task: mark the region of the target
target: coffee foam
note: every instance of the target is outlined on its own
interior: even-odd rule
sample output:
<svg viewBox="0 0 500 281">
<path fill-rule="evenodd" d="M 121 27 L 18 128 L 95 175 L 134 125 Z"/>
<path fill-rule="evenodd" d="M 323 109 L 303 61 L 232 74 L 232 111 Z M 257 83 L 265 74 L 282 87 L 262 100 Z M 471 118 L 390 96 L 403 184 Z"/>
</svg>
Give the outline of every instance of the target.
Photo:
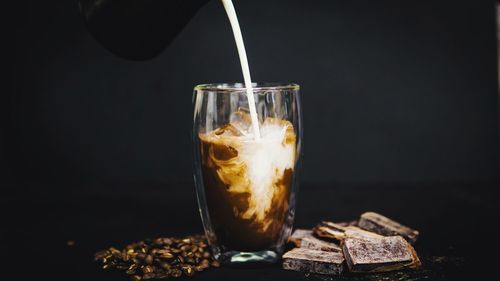
<svg viewBox="0 0 500 281">
<path fill-rule="evenodd" d="M 218 177 L 228 188 L 228 192 L 236 194 L 248 193 L 248 206 L 245 210 L 239 209 L 233 209 L 234 215 L 247 220 L 252 220 L 260 225 L 261 231 L 265 231 L 273 222 L 273 218 L 268 216 L 274 198 L 281 198 L 285 196 L 286 188 L 280 185 L 286 170 L 293 170 L 295 162 L 295 146 L 296 138 L 292 124 L 287 121 L 272 118 L 268 118 L 261 126 L 261 138 L 257 141 L 251 133 L 241 134 L 234 126 L 230 124 L 223 128 L 199 137 L 203 140 L 218 145 L 222 145 L 237 152 L 231 157 L 223 157 L 214 153 L 214 149 L 209 149 L 209 156 L 217 170 Z"/>
</svg>

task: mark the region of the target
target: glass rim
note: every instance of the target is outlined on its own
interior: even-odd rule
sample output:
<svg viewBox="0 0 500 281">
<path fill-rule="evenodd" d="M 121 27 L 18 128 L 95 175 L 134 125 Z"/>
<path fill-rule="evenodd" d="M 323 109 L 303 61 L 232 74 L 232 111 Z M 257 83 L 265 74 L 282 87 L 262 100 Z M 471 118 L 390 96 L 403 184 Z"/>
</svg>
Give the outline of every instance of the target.
<svg viewBox="0 0 500 281">
<path fill-rule="evenodd" d="M 214 83 L 202 84 L 195 86 L 194 91 L 203 91 L 226 92 L 235 92 L 246 91 L 246 87 L 245 87 L 244 83 L 236 82 L 238 83 Z M 265 82 L 256 82 L 252 84 L 252 89 L 259 92 L 263 91 L 267 91 L 278 90 L 283 91 L 287 90 L 291 91 L 300 89 L 299 85 L 295 83 L 287 83 Z"/>
</svg>

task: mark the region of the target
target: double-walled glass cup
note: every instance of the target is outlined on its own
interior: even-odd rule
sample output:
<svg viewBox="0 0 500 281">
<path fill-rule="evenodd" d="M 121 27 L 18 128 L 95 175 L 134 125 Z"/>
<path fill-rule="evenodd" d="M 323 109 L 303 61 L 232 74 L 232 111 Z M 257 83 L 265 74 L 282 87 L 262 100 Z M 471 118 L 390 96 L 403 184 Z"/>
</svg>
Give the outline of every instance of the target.
<svg viewBox="0 0 500 281">
<path fill-rule="evenodd" d="M 260 138 L 256 136 L 252 124 L 246 90 L 242 84 L 210 84 L 196 86 L 194 90 L 194 126 L 193 131 L 195 163 L 194 174 L 199 208 L 206 236 L 216 258 L 226 264 L 234 264 L 254 262 L 273 263 L 280 259 L 285 244 L 291 232 L 295 211 L 296 194 L 298 189 L 298 171 L 301 142 L 301 109 L 298 84 L 254 84 L 253 90 L 259 126 Z"/>
</svg>

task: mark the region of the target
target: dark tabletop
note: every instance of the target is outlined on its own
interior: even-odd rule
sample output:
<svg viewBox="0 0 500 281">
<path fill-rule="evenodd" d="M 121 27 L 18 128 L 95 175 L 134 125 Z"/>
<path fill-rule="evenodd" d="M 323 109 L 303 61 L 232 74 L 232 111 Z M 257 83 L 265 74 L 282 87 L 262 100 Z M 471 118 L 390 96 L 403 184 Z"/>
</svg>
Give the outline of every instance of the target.
<svg viewBox="0 0 500 281">
<path fill-rule="evenodd" d="M 135 241 L 163 236 L 179 236 L 203 232 L 192 185 L 160 185 L 86 185 L 80 188 L 54 189 L 47 185 L 18 186 L 13 192 L 4 192 L 1 200 L 3 220 L 0 237 L 5 248 L 2 252 L 3 268 L 9 268 L 3 276 L 12 276 L 17 280 L 129 280 L 120 272 L 103 271 L 93 262 L 93 256 L 96 251 L 112 246 L 119 248 Z M 494 225 L 498 223 L 498 198 L 494 196 L 493 185 L 480 185 L 348 186 L 339 185 L 325 186 L 302 185 L 300 190 L 295 223 L 295 227 L 309 228 L 321 220 L 344 221 L 355 219 L 364 211 L 377 211 L 420 231 L 421 236 L 415 247 L 424 262 L 421 270 L 384 274 L 331 276 L 312 275 L 281 270 L 279 265 L 260 268 L 223 268 L 205 271 L 195 276 L 195 280 L 389 280 L 473 280 L 483 275 L 491 268 L 487 259 L 496 250 Z"/>
</svg>

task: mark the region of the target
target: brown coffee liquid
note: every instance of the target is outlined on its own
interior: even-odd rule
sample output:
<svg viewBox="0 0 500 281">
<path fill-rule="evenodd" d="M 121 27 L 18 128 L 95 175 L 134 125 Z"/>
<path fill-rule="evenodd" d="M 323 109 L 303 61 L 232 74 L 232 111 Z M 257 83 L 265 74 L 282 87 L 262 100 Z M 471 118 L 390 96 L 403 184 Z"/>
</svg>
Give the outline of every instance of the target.
<svg viewBox="0 0 500 281">
<path fill-rule="evenodd" d="M 241 251 L 257 251 L 272 248 L 280 238 L 289 208 L 290 195 L 292 187 L 296 148 L 296 137 L 293 126 L 289 121 L 271 118 L 267 118 L 261 127 L 262 137 L 259 144 L 250 137 L 243 136 L 233 125 L 229 124 L 217 130 L 199 135 L 201 147 L 201 163 L 204 187 L 211 223 L 219 245 L 227 249 Z M 266 132 L 271 132 L 266 137 Z"/>
</svg>

